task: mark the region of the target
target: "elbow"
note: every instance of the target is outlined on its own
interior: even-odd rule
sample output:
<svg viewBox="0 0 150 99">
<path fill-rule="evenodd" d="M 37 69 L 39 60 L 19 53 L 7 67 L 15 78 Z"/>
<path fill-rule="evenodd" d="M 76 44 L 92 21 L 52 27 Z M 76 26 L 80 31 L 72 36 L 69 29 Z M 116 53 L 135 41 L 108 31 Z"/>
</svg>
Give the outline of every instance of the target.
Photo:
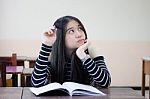
<svg viewBox="0 0 150 99">
<path fill-rule="evenodd" d="M 44 86 L 43 84 L 36 84 L 31 82 L 31 86 L 36 88 Z"/>
<path fill-rule="evenodd" d="M 101 87 L 104 88 L 108 88 L 111 84 L 111 78 L 108 78 L 110 79 L 106 81 L 104 85 L 103 83 Z"/>
<path fill-rule="evenodd" d="M 31 82 L 30 83 L 32 87 L 36 87 L 37 88 L 45 85 L 44 84 L 43 82 L 37 82 L 39 81 L 32 79 L 34 78 L 31 78 Z"/>
</svg>

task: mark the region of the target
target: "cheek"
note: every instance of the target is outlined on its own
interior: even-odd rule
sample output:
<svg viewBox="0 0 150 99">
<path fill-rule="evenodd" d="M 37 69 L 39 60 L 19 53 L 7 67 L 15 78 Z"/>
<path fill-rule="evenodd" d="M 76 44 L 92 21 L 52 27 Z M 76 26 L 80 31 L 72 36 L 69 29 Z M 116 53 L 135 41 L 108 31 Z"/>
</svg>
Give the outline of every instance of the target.
<svg viewBox="0 0 150 99">
<path fill-rule="evenodd" d="M 86 39 L 86 38 L 84 31 L 82 36 L 84 36 L 82 37 Z"/>
<path fill-rule="evenodd" d="M 73 42 L 74 41 L 70 38 L 66 38 L 65 41 L 65 45 L 67 48 L 71 46 Z"/>
</svg>

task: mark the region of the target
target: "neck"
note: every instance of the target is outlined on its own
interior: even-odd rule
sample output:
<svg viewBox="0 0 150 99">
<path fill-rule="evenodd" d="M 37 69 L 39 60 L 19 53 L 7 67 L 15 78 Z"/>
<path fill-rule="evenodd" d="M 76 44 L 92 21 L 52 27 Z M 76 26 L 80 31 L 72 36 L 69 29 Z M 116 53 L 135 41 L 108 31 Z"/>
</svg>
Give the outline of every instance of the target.
<svg viewBox="0 0 150 99">
<path fill-rule="evenodd" d="M 69 49 L 67 51 L 66 49 L 66 54 L 68 58 L 71 58 L 71 53 L 72 55 L 73 50 Z"/>
</svg>

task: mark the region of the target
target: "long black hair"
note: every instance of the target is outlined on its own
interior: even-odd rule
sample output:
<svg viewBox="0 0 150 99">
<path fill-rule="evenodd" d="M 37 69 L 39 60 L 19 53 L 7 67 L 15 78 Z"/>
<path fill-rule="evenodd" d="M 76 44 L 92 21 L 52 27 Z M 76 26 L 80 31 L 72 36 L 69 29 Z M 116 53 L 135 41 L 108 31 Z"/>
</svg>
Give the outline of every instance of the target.
<svg viewBox="0 0 150 99">
<path fill-rule="evenodd" d="M 86 40 L 87 38 L 87 36 L 86 31 L 83 25 L 80 20 L 75 17 L 71 16 L 64 16 L 58 19 L 54 22 L 54 26 L 57 30 L 56 31 L 56 40 L 52 47 L 52 51 L 50 61 L 51 61 L 52 69 L 52 73 L 51 78 L 52 82 L 56 82 L 63 83 L 64 81 L 64 76 L 65 60 L 67 56 L 66 55 L 65 49 L 66 50 L 65 44 L 65 40 L 67 25 L 71 20 L 73 20 L 79 23 L 81 27 L 85 34 Z M 75 82 L 87 84 L 89 83 L 89 76 L 87 72 L 82 65 L 81 61 L 77 56 L 75 52 L 76 52 L 76 49 L 75 49 L 72 54 L 71 57 L 71 72 L 72 70 L 71 80 Z"/>
</svg>

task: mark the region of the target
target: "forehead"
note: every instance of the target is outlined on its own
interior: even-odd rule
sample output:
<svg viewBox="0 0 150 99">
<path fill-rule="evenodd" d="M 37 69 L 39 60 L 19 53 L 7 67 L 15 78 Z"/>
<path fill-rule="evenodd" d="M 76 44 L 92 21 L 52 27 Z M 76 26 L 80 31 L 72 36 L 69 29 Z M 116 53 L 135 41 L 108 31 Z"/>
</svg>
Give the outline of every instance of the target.
<svg viewBox="0 0 150 99">
<path fill-rule="evenodd" d="M 67 29 L 70 28 L 74 27 L 78 27 L 79 25 L 80 24 L 76 21 L 74 20 L 70 20 L 72 21 L 69 21 L 67 25 Z"/>
</svg>

